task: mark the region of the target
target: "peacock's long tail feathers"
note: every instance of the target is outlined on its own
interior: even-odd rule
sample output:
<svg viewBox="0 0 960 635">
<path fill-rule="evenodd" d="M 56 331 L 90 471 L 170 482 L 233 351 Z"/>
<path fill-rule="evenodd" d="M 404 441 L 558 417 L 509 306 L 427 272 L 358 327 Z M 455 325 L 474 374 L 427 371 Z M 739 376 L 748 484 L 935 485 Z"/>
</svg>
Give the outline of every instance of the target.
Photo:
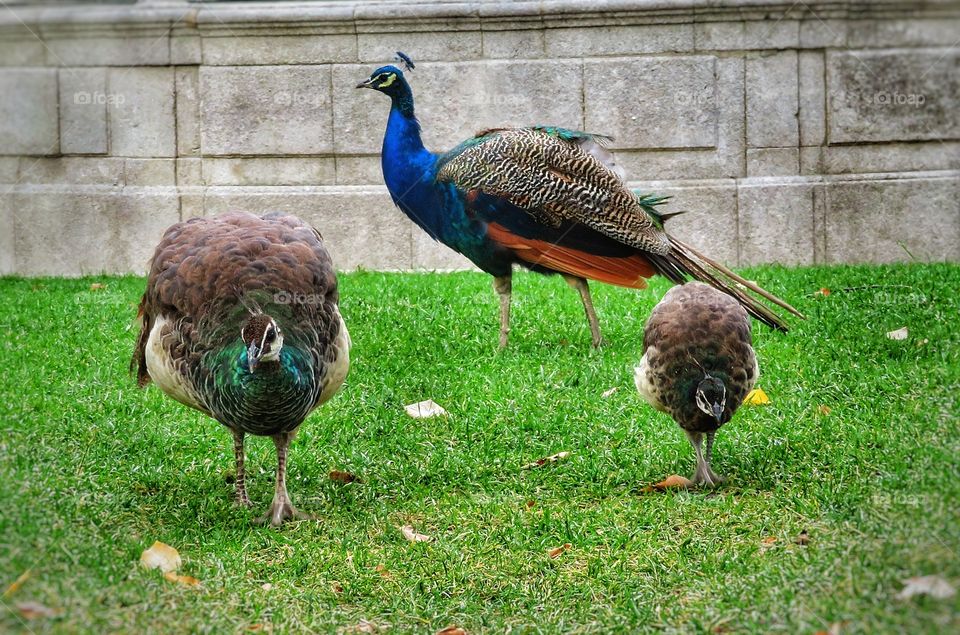
<svg viewBox="0 0 960 635">
<path fill-rule="evenodd" d="M 776 314 L 752 296 L 745 292 L 741 285 L 802 319 L 806 319 L 802 313 L 785 301 L 740 276 L 725 266 L 707 257 L 692 247 L 672 236 L 667 235 L 672 248 L 668 255 L 652 255 L 647 256 L 658 272 L 676 283 L 683 283 L 689 276 L 708 284 L 736 298 L 752 316 L 770 327 L 785 332 L 789 329 L 787 324 Z"/>
</svg>

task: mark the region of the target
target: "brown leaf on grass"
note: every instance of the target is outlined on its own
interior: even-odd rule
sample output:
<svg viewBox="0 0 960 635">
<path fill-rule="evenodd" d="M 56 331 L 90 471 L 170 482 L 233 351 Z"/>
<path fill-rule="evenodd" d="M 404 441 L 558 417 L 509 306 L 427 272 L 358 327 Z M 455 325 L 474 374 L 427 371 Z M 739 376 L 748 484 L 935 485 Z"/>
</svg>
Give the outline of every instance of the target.
<svg viewBox="0 0 960 635">
<path fill-rule="evenodd" d="M 90 286 L 90 291 L 97 291 L 102 290 L 106 288 L 106 285 L 102 283 L 92 283 Z"/>
<path fill-rule="evenodd" d="M 795 544 L 802 546 L 807 546 L 810 542 L 810 536 L 807 530 L 802 530 L 794 540 Z"/>
<path fill-rule="evenodd" d="M 528 500 L 525 505 L 527 509 L 531 509 L 536 506 L 536 501 L 532 500 Z"/>
<path fill-rule="evenodd" d="M 362 482 L 357 476 L 349 472 L 337 470 L 332 470 L 329 474 L 330 480 L 346 484 L 354 482 Z"/>
<path fill-rule="evenodd" d="M 265 625 L 261 623 L 255 623 L 246 627 L 246 630 L 250 632 L 257 632 L 264 631 L 269 632 L 272 630 L 269 624 Z"/>
<path fill-rule="evenodd" d="M 431 399 L 408 405 L 404 407 L 406 413 L 411 417 L 417 419 L 423 419 L 446 415 L 447 411 Z"/>
<path fill-rule="evenodd" d="M 748 393 L 743 402 L 744 405 L 765 405 L 770 403 L 770 400 L 762 388 L 758 387 L 753 389 Z"/>
<path fill-rule="evenodd" d="M 841 620 L 843 621 L 835 622 L 831 623 L 828 630 L 822 630 L 816 631 L 815 635 L 841 635 L 842 630 L 849 624 L 849 620 Z"/>
<path fill-rule="evenodd" d="M 829 288 L 823 287 L 814 293 L 815 296 L 819 296 L 826 297 L 830 295 L 831 294 L 831 290 Z"/>
<path fill-rule="evenodd" d="M 826 416 L 830 414 L 832 410 L 829 406 L 821 404 L 817 408 L 817 412 L 821 415 Z"/>
<path fill-rule="evenodd" d="M 455 625 L 451 625 L 437 631 L 434 635 L 467 635 L 467 631 L 463 628 Z"/>
<path fill-rule="evenodd" d="M 546 464 L 556 462 L 568 457 L 572 454 L 566 450 L 558 453 L 538 460 L 523 466 L 523 469 L 531 469 L 540 467 Z"/>
<path fill-rule="evenodd" d="M 400 530 L 405 539 L 411 542 L 430 542 L 434 539 L 431 536 L 419 533 L 410 525 L 405 525 L 400 528 Z"/>
<path fill-rule="evenodd" d="M 158 568 L 165 573 L 178 570 L 182 563 L 181 557 L 176 549 L 166 544 L 156 540 L 150 548 L 143 551 L 140 558 L 141 565 L 148 570 Z"/>
<path fill-rule="evenodd" d="M 375 566 L 375 571 L 379 573 L 382 578 L 389 579 L 393 576 L 391 574 L 383 564 L 379 564 Z"/>
<path fill-rule="evenodd" d="M 344 590 L 342 586 L 339 582 L 335 581 L 334 580 L 331 584 L 331 589 L 334 593 L 339 594 L 343 592 Z"/>
<path fill-rule="evenodd" d="M 955 595 L 956 591 L 948 581 L 939 575 L 926 575 L 928 576 L 911 577 L 902 581 L 905 586 L 896 596 L 897 599 L 909 599 L 915 596 L 922 595 L 927 595 L 936 599 L 946 599 Z"/>
<path fill-rule="evenodd" d="M 886 337 L 891 340 L 900 341 L 908 339 L 909 335 L 909 328 L 905 326 L 895 330 L 886 333 Z"/>
<path fill-rule="evenodd" d="M 616 386 L 613 387 L 603 392 L 601 395 L 602 398 L 608 398 L 618 391 L 618 387 Z"/>
<path fill-rule="evenodd" d="M 774 536 L 767 536 L 761 540 L 761 543 L 765 546 L 771 546 L 777 542 L 777 538 Z"/>
<path fill-rule="evenodd" d="M 346 634 L 361 633 L 371 634 L 380 632 L 380 627 L 376 623 L 361 619 L 357 624 L 343 628 L 341 632 Z"/>
<path fill-rule="evenodd" d="M 272 583 L 267 582 L 262 585 L 261 586 L 262 589 L 269 592 L 273 587 Z"/>
<path fill-rule="evenodd" d="M 642 491 L 644 493 L 660 492 L 672 489 L 686 489 L 694 485 L 691 480 L 679 475 L 670 475 L 660 482 L 644 487 Z"/>
<path fill-rule="evenodd" d="M 56 617 L 61 614 L 61 609 L 53 609 L 37 602 L 29 601 L 17 602 L 15 605 L 17 610 L 21 617 L 28 620 L 39 618 L 51 618 Z"/>
<path fill-rule="evenodd" d="M 191 576 L 181 575 L 171 571 L 164 573 L 164 578 L 169 581 L 185 585 L 186 586 L 199 586 L 201 581 L 196 578 Z"/>
<path fill-rule="evenodd" d="M 27 569 L 13 582 L 9 585 L 2 595 L 3 599 L 17 592 L 32 574 L 32 569 Z"/>
<path fill-rule="evenodd" d="M 566 543 L 558 547 L 548 550 L 547 554 L 549 558 L 554 559 L 558 557 L 563 553 L 568 550 L 572 548 L 572 543 Z"/>
</svg>

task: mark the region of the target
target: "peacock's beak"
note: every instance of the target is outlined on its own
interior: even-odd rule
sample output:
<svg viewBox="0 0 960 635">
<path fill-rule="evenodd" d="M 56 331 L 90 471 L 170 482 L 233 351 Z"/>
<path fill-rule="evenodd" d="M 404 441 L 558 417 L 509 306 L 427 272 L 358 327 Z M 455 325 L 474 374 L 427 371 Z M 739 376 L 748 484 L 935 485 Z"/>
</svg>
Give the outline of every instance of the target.
<svg viewBox="0 0 960 635">
<path fill-rule="evenodd" d="M 262 351 L 256 342 L 251 342 L 248 347 L 247 352 L 247 363 L 249 372 L 253 373 L 259 364 Z"/>
<path fill-rule="evenodd" d="M 361 82 L 356 85 L 356 88 L 373 88 L 373 78 L 369 78 Z"/>
</svg>

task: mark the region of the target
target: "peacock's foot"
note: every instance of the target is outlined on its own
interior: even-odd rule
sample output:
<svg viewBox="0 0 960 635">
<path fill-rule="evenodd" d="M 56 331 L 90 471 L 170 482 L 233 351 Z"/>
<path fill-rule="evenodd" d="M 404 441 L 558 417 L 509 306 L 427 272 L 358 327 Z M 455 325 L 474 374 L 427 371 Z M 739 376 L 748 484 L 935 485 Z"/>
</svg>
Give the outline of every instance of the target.
<svg viewBox="0 0 960 635">
<path fill-rule="evenodd" d="M 259 525 L 264 525 L 269 524 L 274 527 L 279 527 L 285 520 L 313 520 L 314 516 L 300 511 L 296 508 L 287 500 L 279 500 L 275 499 L 267 513 L 253 522 Z"/>
</svg>

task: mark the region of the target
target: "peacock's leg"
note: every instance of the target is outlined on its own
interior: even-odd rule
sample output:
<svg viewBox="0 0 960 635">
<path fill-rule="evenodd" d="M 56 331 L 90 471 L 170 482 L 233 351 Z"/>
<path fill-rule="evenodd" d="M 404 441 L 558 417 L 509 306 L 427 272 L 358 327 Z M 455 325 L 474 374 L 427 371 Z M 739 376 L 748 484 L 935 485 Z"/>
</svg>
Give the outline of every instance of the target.
<svg viewBox="0 0 960 635">
<path fill-rule="evenodd" d="M 707 472 L 714 484 L 718 484 L 724 479 L 713 472 L 711 467 L 712 461 L 712 450 L 716 431 L 707 433 L 706 456 L 706 460 Z"/>
<path fill-rule="evenodd" d="M 596 348 L 602 344 L 602 337 L 600 331 L 599 322 L 592 301 L 588 285 L 587 280 L 581 277 L 564 275 L 566 282 L 573 288 L 578 291 L 581 297 L 586 315 L 590 326 L 593 346 Z"/>
<path fill-rule="evenodd" d="M 237 504 L 248 507 L 251 506 L 251 502 L 247 494 L 245 486 L 244 447 L 244 432 L 237 430 L 233 430 L 236 474 L 236 479 L 235 483 Z"/>
<path fill-rule="evenodd" d="M 703 484 L 707 486 L 712 486 L 718 484 L 712 477 L 712 473 L 709 467 L 709 462 L 703 451 L 702 444 L 704 433 L 696 432 L 686 431 L 687 436 L 694 448 L 697 462 L 696 469 L 692 479 L 694 484 Z"/>
<path fill-rule="evenodd" d="M 287 451 L 289 444 L 295 433 L 285 432 L 272 436 L 277 452 L 278 462 L 275 495 L 271 507 L 264 516 L 259 519 L 260 524 L 270 523 L 274 527 L 280 526 L 285 519 L 308 519 L 312 517 L 296 509 L 291 503 L 287 491 L 285 481 Z"/>
<path fill-rule="evenodd" d="M 500 329 L 499 348 L 502 349 L 506 347 L 508 342 L 510 314 L 510 308 L 512 288 L 512 273 L 508 273 L 507 275 L 494 277 L 494 289 L 499 296 L 500 304 Z"/>
</svg>

